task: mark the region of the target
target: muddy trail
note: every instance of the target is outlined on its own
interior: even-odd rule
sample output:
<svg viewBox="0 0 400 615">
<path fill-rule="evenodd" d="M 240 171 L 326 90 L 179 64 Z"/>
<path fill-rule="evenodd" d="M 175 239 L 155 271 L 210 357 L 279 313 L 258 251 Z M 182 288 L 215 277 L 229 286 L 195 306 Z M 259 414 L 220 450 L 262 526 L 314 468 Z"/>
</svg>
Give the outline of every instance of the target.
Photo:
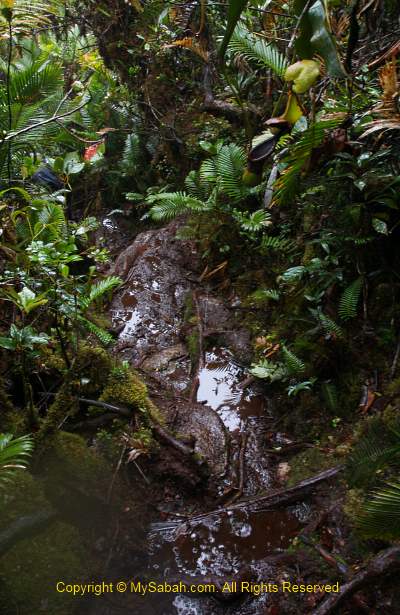
<svg viewBox="0 0 400 615">
<path fill-rule="evenodd" d="M 293 444 L 289 434 L 279 432 L 273 400 L 267 397 L 264 388 L 250 379 L 246 369 L 251 358 L 250 335 L 240 324 L 243 307 L 238 296 L 217 294 L 215 280 L 201 273 L 199 258 L 193 243 L 175 238 L 180 224 L 175 222 L 164 228 L 142 232 L 117 257 L 111 270 L 125 281 L 114 297 L 110 309 L 113 326 L 119 337 L 115 352 L 139 371 L 169 430 L 184 442 L 192 443 L 196 456 L 201 462 L 197 466 L 167 447 L 162 447 L 154 460 L 140 463 L 134 480 L 141 483 L 141 494 L 148 484 L 148 516 L 144 541 L 136 556 L 124 562 L 116 557 L 109 562 L 108 574 L 114 577 L 173 584 L 182 582 L 187 586 L 209 583 L 216 591 L 117 595 L 96 603 L 92 612 L 101 615 L 132 612 L 150 615 L 246 615 L 309 612 L 316 594 L 301 598 L 304 607 L 300 610 L 297 595 L 271 591 L 243 590 L 261 583 L 304 582 L 304 574 L 320 583 L 331 581 L 320 569 L 321 561 L 314 562 L 304 549 L 294 550 L 299 534 L 306 533 L 319 522 L 321 499 L 329 500 L 329 482 L 323 481 L 313 497 L 305 497 L 301 489 L 292 496 L 257 504 L 258 498 L 286 492 L 288 457 L 276 454 Z M 230 591 L 222 591 L 224 582 L 238 582 Z M 338 581 L 337 569 L 332 576 Z"/>
</svg>

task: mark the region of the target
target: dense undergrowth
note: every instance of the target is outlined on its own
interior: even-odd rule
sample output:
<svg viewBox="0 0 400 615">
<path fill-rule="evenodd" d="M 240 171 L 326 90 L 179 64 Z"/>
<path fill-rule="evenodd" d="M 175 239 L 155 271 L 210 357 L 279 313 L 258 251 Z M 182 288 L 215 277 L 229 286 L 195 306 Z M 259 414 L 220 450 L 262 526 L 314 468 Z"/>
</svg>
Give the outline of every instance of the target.
<svg viewBox="0 0 400 615">
<path fill-rule="evenodd" d="M 400 539 L 399 432 L 398 410 L 400 401 L 399 332 L 400 137 L 398 11 L 397 2 L 288 2 L 229 2 L 228 18 L 225 3 L 95 2 L 90 0 L 42 1 L 34 12 L 24 0 L 1 2 L 0 39 L 0 214 L 2 219 L 0 243 L 1 360 L 0 487 L 10 501 L 22 499 L 33 489 L 42 507 L 54 509 L 44 494 L 46 479 L 23 478 L 21 470 L 31 458 L 32 477 L 51 455 L 62 453 L 69 460 L 75 439 L 69 432 L 92 423 L 91 437 L 76 440 L 80 452 L 101 476 L 118 455 L 150 455 L 154 448 L 153 422 L 162 422 L 139 377 L 127 365 L 110 358 L 115 336 L 105 315 L 104 304 L 123 280 L 106 273 L 111 259 L 102 239 L 102 218 L 125 220 L 131 233 L 182 216 L 185 222 L 179 236 L 195 240 L 215 291 L 240 298 L 243 324 L 252 332 L 254 358 L 249 370 L 280 402 L 284 427 L 347 465 L 348 511 L 357 536 L 391 541 Z M 325 466 L 325 452 L 306 463 L 304 455 L 295 462 L 297 476 Z M 115 416 L 107 428 L 101 423 L 105 404 L 120 406 L 132 414 Z"/>
</svg>

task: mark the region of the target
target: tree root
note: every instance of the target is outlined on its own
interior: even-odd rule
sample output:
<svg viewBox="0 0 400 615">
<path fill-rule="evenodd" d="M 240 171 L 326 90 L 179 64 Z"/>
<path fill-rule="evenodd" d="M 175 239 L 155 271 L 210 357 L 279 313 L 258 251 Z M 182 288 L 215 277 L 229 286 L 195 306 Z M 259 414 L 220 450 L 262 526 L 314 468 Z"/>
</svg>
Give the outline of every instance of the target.
<svg viewBox="0 0 400 615">
<path fill-rule="evenodd" d="M 387 573 L 392 572 L 400 568 L 400 546 L 393 546 L 381 552 L 367 564 L 365 568 L 354 576 L 352 580 L 341 586 L 339 594 L 332 594 L 316 609 L 312 613 L 312 615 L 328 615 L 333 612 L 346 600 L 362 587 L 377 577 Z"/>
</svg>

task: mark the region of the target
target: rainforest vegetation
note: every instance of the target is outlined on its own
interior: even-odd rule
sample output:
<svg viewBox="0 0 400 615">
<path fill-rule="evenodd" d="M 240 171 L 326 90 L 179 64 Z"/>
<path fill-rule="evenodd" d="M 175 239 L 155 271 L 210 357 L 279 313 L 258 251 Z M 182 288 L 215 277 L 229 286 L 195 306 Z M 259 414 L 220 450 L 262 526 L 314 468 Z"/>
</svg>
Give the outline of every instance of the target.
<svg viewBox="0 0 400 615">
<path fill-rule="evenodd" d="M 0 0 L 0 611 L 5 614 L 50 615 L 139 613 L 164 615 L 400 613 L 400 367 L 400 7 L 397 0 L 9 0 Z M 57 589 L 57 583 L 108 583 L 131 579 L 156 580 L 212 583 L 215 589 L 205 595 L 139 598 L 132 592 L 76 595 Z M 238 590 L 226 596 L 220 584 L 233 580 L 341 585 L 339 592 L 256 594 Z"/>
</svg>

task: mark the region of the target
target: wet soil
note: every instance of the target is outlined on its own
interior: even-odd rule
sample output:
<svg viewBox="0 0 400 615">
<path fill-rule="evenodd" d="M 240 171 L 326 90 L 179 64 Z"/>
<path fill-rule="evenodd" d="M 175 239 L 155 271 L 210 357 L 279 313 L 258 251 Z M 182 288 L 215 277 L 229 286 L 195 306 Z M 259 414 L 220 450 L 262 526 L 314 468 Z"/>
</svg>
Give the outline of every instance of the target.
<svg viewBox="0 0 400 615">
<path fill-rule="evenodd" d="M 171 430 L 180 436 L 194 439 L 196 452 L 207 462 L 208 482 L 192 487 L 176 459 L 162 453 L 147 469 L 160 474 L 160 493 L 153 503 L 160 512 L 149 521 L 147 554 L 140 571 L 140 576 L 161 581 L 176 579 L 232 578 L 246 570 L 252 579 L 271 578 L 274 569 L 266 562 L 270 556 L 285 551 L 311 515 L 311 508 L 303 504 L 287 509 L 250 513 L 231 511 L 204 519 L 193 526 L 181 522 L 179 517 L 219 507 L 238 499 L 256 495 L 276 486 L 275 464 L 265 451 L 271 445 L 270 434 L 274 414 L 271 402 L 258 385 L 246 386 L 247 375 L 245 363 L 251 355 L 248 332 L 237 323 L 238 297 L 223 298 L 211 287 L 200 282 L 198 257 L 194 243 L 175 239 L 180 223 L 173 223 L 164 228 L 141 233 L 117 258 L 111 272 L 121 276 L 125 282 L 114 297 L 111 307 L 113 325 L 119 337 L 115 352 L 141 372 L 157 405 Z M 260 613 L 268 603 L 268 596 L 262 595 L 234 604 L 221 605 L 213 596 L 200 597 L 181 594 L 146 599 L 139 612 L 178 615 L 203 615 L 221 613 Z M 203 361 L 199 364 L 190 355 L 189 338 L 198 329 L 199 319 L 204 336 Z M 195 292 L 198 314 L 189 310 Z M 198 381 L 193 400 L 193 380 Z M 130 597 L 137 609 L 137 598 Z"/>
</svg>

